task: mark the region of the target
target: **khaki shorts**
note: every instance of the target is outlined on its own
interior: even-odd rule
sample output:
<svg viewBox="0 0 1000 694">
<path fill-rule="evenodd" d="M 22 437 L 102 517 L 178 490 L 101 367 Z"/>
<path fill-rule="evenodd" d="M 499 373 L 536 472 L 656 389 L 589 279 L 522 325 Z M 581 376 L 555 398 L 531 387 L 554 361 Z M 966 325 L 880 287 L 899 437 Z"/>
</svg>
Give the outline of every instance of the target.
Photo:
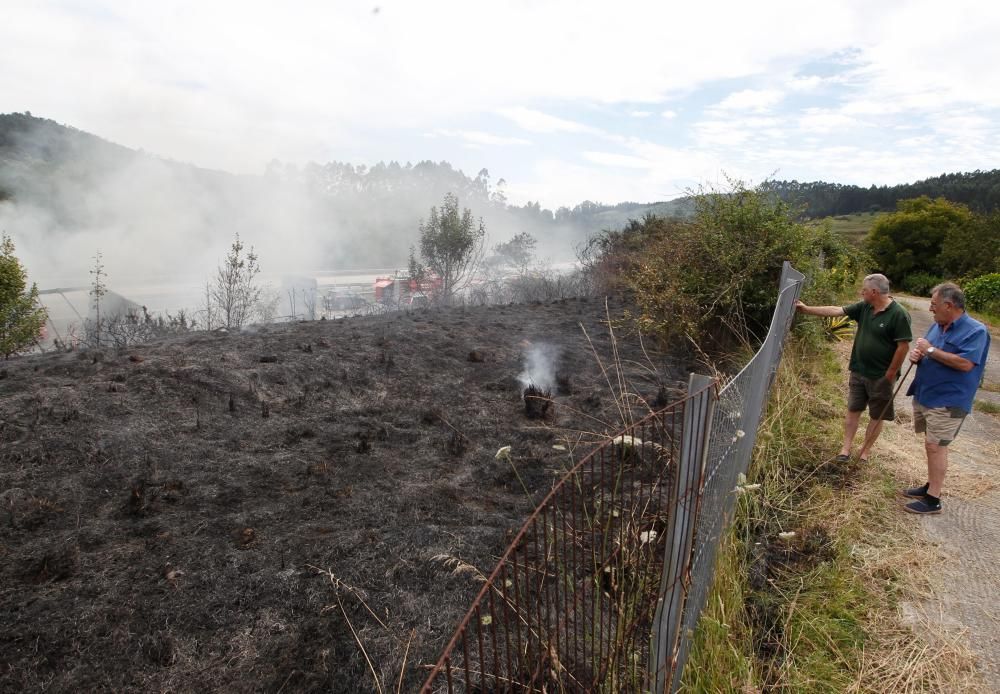
<svg viewBox="0 0 1000 694">
<path fill-rule="evenodd" d="M 914 430 L 918 433 L 925 433 L 925 438 L 928 442 L 942 446 L 946 446 L 956 438 L 966 416 L 965 412 L 959 408 L 951 407 L 926 408 L 914 399 L 913 404 Z"/>
<path fill-rule="evenodd" d="M 884 378 L 870 379 L 854 372 L 850 372 L 847 404 L 849 412 L 862 412 L 867 406 L 871 420 L 879 419 L 891 421 L 895 418 L 894 407 L 892 402 L 894 384 Z"/>
</svg>

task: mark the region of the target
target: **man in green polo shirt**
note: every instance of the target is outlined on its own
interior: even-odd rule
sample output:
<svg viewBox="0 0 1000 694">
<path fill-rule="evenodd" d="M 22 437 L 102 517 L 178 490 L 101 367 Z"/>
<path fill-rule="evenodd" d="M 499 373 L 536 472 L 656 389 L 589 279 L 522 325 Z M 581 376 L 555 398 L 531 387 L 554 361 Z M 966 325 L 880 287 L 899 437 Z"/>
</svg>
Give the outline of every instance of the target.
<svg viewBox="0 0 1000 694">
<path fill-rule="evenodd" d="M 870 419 L 858 457 L 863 462 L 867 461 L 870 449 L 881 432 L 883 421 L 894 419 L 893 392 L 901 364 L 907 355 L 912 335 L 909 313 L 889 295 L 889 281 L 883 274 L 871 274 L 864 278 L 861 291 L 861 301 L 847 306 L 827 306 L 811 307 L 799 301 L 795 307 L 801 313 L 827 317 L 846 316 L 858 324 L 849 365 L 850 372 L 847 414 L 845 418 L 843 444 L 836 460 L 843 463 L 849 460 L 862 411 L 868 406 Z"/>
</svg>

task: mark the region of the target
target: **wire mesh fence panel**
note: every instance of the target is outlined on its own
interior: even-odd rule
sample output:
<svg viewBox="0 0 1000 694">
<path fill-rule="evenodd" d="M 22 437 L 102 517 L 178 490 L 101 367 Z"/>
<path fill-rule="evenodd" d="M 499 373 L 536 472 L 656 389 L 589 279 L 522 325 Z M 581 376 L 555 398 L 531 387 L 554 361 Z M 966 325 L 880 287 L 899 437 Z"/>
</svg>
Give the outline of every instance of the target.
<svg viewBox="0 0 1000 694">
<path fill-rule="evenodd" d="M 750 361 L 739 373 L 720 388 L 712 413 L 700 484 L 698 509 L 689 570 L 689 588 L 685 603 L 676 652 L 673 659 L 671 692 L 678 689 L 695 630 L 713 582 L 717 552 L 724 534 L 731 523 L 738 494 L 737 483 L 748 469 L 771 386 L 778 368 L 785 339 L 790 329 L 804 276 L 786 262 L 780 280 L 778 298 L 769 331 L 761 347 Z"/>
<path fill-rule="evenodd" d="M 723 385 L 705 377 L 692 376 L 687 397 L 636 423 L 594 449 L 555 485 L 521 528 L 486 581 L 423 686 L 422 692 L 486 692 L 599 691 L 603 692 L 676 691 L 698 621 L 712 583 L 718 546 L 733 517 L 738 479 L 746 471 L 804 277 L 785 262 L 770 330 L 759 351 L 740 373 Z"/>
<path fill-rule="evenodd" d="M 674 482 L 675 461 L 684 406 L 682 401 L 633 425 L 586 456 L 550 492 L 517 534 L 485 584 L 423 688 L 427 692 L 635 691 L 645 689 L 652 620 L 660 589 L 664 540 Z"/>
</svg>

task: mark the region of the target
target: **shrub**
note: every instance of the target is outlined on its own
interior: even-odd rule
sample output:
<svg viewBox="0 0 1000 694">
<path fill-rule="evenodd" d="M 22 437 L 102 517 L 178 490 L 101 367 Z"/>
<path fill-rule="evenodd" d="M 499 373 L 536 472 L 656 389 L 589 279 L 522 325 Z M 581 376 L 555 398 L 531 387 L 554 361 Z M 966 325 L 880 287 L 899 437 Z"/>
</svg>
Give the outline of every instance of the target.
<svg viewBox="0 0 1000 694">
<path fill-rule="evenodd" d="M 967 283 L 964 288 L 966 299 L 967 307 L 974 310 L 987 312 L 993 314 L 1000 315 L 1000 273 L 992 273 L 977 277 Z"/>
<path fill-rule="evenodd" d="M 26 350 L 36 344 L 39 335 L 46 322 L 46 311 L 38 304 L 38 290 L 34 283 L 28 290 L 26 280 L 27 274 L 14 253 L 15 247 L 10 237 L 4 234 L 0 238 L 0 354 L 5 358 Z"/>
<path fill-rule="evenodd" d="M 929 296 L 933 287 L 942 282 L 944 278 L 925 272 L 917 272 L 904 277 L 901 285 L 903 289 L 909 293 L 920 296 Z"/>
<path fill-rule="evenodd" d="M 735 343 L 746 343 L 765 332 L 773 310 L 783 260 L 789 261 L 813 280 L 810 296 L 826 298 L 856 280 L 857 261 L 847 247 L 828 227 L 812 228 L 796 221 L 796 212 L 785 203 L 761 190 L 733 182 L 729 191 L 703 193 L 695 199 L 696 213 L 694 220 L 684 222 L 647 217 L 641 223 L 633 222 L 619 234 L 604 233 L 598 267 L 614 270 L 639 307 L 639 325 L 645 331 L 668 341 L 687 336 L 707 350 L 726 350 Z"/>
<path fill-rule="evenodd" d="M 218 267 L 215 281 L 206 285 L 205 318 L 206 329 L 211 330 L 220 325 L 228 329 L 240 329 L 257 319 L 267 322 L 272 319 L 278 300 L 278 296 L 270 296 L 258 281 L 260 268 L 253 245 L 244 256 L 245 247 L 237 233 L 228 254 Z"/>
</svg>

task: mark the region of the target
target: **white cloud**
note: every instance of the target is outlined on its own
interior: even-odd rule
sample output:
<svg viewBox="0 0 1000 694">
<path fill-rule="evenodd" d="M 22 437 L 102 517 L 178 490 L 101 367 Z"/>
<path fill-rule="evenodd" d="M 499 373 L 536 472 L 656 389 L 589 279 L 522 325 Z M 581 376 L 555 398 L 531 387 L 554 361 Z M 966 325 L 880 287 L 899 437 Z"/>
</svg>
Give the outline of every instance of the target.
<svg viewBox="0 0 1000 694">
<path fill-rule="evenodd" d="M 786 88 L 794 92 L 812 92 L 819 88 L 824 82 L 823 78 L 815 75 L 796 77 L 785 84 Z"/>
<path fill-rule="evenodd" d="M 302 0 L 286 7 L 256 0 L 152 3 L 98 0 L 85 3 L 5 0 L 0 34 L 0 111 L 30 110 L 124 144 L 205 166 L 258 173 L 273 156 L 288 161 L 352 157 L 363 160 L 467 157 L 465 167 L 487 166 L 545 203 L 578 193 L 606 200 L 631 199 L 723 170 L 759 177 L 776 168 L 796 177 L 897 182 L 944 171 L 996 167 L 1000 117 L 1000 3 L 954 0 L 944 12 L 937 0 L 848 0 L 808 5 L 795 1 L 670 4 L 625 0 L 613 6 L 599 0 L 552 0 L 495 4 L 444 0 L 416 3 L 382 2 L 376 15 L 370 5 Z M 679 114 L 694 115 L 723 84 L 732 90 L 689 129 L 675 126 Z M 639 125 L 646 131 L 660 124 L 655 143 L 631 138 Z M 525 131 L 551 137 L 523 138 L 497 123 L 498 116 Z M 900 143 L 930 137 L 917 156 Z M 595 45 L 628 45 L 629 51 L 595 51 Z M 849 152 L 860 164 L 826 159 Z M 633 156 L 649 166 L 621 166 Z M 506 149 L 517 150 L 518 157 L 499 158 Z M 464 155 L 463 145 L 482 148 Z"/>
<path fill-rule="evenodd" d="M 417 132 L 515 104 L 556 103 L 655 103 L 668 94 L 691 89 L 708 82 L 760 73 L 774 60 L 836 49 L 849 34 L 852 13 L 826 6 L 812 11 L 811 21 L 792 33 L 780 28 L 799 6 L 790 0 L 759 6 L 736 4 L 727 9 L 728 22 L 716 22 L 718 9 L 702 5 L 672 7 L 627 0 L 613 8 L 604 2 L 563 0 L 495 5 L 444 0 L 383 5 L 376 15 L 369 6 L 304 0 L 286 8 L 256 1 L 141 3 L 93 0 L 84 11 L 65 4 L 42 4 L 29 0 L 6 0 L 0 32 L 0 109 L 29 109 L 122 142 L 206 165 L 256 170 L 269 158 L 297 156 L 318 144 L 332 151 L 357 141 L 358 133 L 411 127 Z M 713 51 L 706 51 L 700 30 L 674 32 L 670 42 L 661 41 L 663 27 L 711 27 Z M 594 43 L 631 46 L 629 51 L 594 51 Z"/>
<path fill-rule="evenodd" d="M 743 145 L 752 140 L 763 137 L 770 138 L 780 135 L 783 122 L 780 118 L 768 116 L 735 116 L 731 117 L 716 117 L 696 123 L 692 128 L 695 139 L 699 146 L 708 147 L 732 147 Z"/>
<path fill-rule="evenodd" d="M 859 120 L 849 115 L 835 111 L 816 108 L 811 108 L 805 110 L 798 120 L 798 126 L 801 130 L 811 133 L 823 134 L 836 130 L 844 130 L 850 128 L 857 128 L 861 124 Z"/>
<path fill-rule="evenodd" d="M 716 105 L 717 110 L 753 111 L 760 112 L 766 111 L 780 102 L 784 97 L 783 92 L 776 90 L 758 90 L 748 89 L 732 93 Z"/>
<path fill-rule="evenodd" d="M 514 137 L 500 136 L 485 132 L 479 131 L 456 131 L 445 129 L 439 129 L 434 133 L 445 137 L 456 138 L 462 140 L 469 144 L 491 146 L 518 146 L 531 144 L 530 140 Z"/>
<path fill-rule="evenodd" d="M 498 113 L 514 122 L 520 127 L 531 132 L 540 133 L 553 133 L 557 132 L 574 133 L 599 133 L 598 129 L 584 124 L 560 118 L 532 109 L 520 107 L 501 109 Z"/>
<path fill-rule="evenodd" d="M 583 153 L 584 158 L 594 163 L 612 167 L 627 168 L 646 169 L 650 169 L 650 162 L 642 158 L 633 156 L 614 153 L 602 152 L 591 152 Z"/>
</svg>

